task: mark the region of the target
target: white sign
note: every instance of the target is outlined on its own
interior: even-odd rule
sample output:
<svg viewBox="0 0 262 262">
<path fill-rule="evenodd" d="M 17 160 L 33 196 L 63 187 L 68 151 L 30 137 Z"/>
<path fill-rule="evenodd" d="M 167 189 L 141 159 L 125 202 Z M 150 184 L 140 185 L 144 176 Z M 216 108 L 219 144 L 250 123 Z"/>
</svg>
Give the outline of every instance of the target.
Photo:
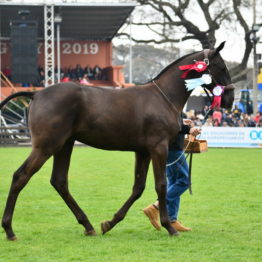
<svg viewBox="0 0 262 262">
<path fill-rule="evenodd" d="M 262 148 L 262 128 L 252 128 L 246 127 L 242 128 L 238 127 L 202 127 L 202 131 L 201 135 L 199 139 L 207 140 L 208 144 L 208 147 L 251 147 Z"/>
</svg>

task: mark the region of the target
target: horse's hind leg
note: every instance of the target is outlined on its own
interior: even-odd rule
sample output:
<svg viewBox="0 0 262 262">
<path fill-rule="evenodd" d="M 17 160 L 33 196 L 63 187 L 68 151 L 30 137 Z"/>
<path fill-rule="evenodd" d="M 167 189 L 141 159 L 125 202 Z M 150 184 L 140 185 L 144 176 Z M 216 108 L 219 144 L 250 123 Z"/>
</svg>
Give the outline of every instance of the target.
<svg viewBox="0 0 262 262">
<path fill-rule="evenodd" d="M 46 154 L 39 149 L 33 149 L 29 157 L 15 173 L 14 173 L 12 182 L 7 200 L 2 221 L 2 226 L 4 229 L 9 240 L 15 240 L 16 238 L 12 228 L 12 219 L 17 198 L 22 189 L 23 189 L 30 179 L 42 166 L 49 157 L 51 155 Z"/>
<path fill-rule="evenodd" d="M 112 220 L 110 221 L 106 221 L 102 223 L 101 224 L 102 233 L 104 234 L 110 230 L 119 222 L 124 219 L 125 216 L 127 212 L 131 206 L 142 194 L 145 187 L 146 179 L 149 165 L 150 161 L 150 157 L 148 153 L 136 153 L 136 157 L 135 176 L 135 180 L 131 196 L 129 198 L 125 203 L 114 216 Z"/>
<path fill-rule="evenodd" d="M 96 233 L 85 214 L 78 205 L 71 195 L 68 188 L 68 172 L 74 141 L 68 141 L 61 150 L 54 155 L 53 171 L 52 172 L 51 183 L 63 199 L 67 205 L 71 210 L 80 224 L 81 224 L 86 228 L 85 235 L 96 235 Z"/>
</svg>

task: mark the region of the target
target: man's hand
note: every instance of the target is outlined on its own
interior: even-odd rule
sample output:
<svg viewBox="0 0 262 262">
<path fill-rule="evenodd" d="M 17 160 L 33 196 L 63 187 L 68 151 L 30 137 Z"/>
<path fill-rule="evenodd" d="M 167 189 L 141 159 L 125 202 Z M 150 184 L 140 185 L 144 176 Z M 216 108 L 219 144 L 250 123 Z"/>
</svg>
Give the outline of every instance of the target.
<svg viewBox="0 0 262 262">
<path fill-rule="evenodd" d="M 190 132 L 189 132 L 191 135 L 196 136 L 200 134 L 201 132 L 201 130 L 195 127 L 191 127 L 190 130 Z"/>
<path fill-rule="evenodd" d="M 193 127 L 194 126 L 194 122 L 190 119 L 183 119 L 183 124 L 185 125 L 189 125 L 187 126 Z"/>
</svg>

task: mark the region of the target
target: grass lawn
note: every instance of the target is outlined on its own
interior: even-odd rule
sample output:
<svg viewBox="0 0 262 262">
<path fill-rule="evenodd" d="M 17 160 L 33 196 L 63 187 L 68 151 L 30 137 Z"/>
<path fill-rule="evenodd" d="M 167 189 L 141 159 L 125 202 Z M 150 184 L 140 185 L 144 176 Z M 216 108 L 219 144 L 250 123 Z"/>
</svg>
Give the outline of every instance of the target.
<svg viewBox="0 0 262 262">
<path fill-rule="evenodd" d="M 179 237 L 170 237 L 165 229 L 157 232 L 140 210 L 154 201 L 156 197 L 151 167 L 148 176 L 147 184 L 144 194 L 130 209 L 125 219 L 112 230 L 105 235 L 101 235 L 100 228 L 100 222 L 111 218 L 129 196 L 132 188 L 134 153 L 111 152 L 98 150 L 86 147 L 76 147 L 73 152 L 69 176 L 70 190 L 82 209 L 86 212 L 95 229 L 99 233 L 97 237 L 87 237 L 83 234 L 84 228 L 78 224 L 73 215 L 56 192 L 49 183 L 52 164 L 51 158 L 32 179 L 20 195 L 16 206 L 13 224 L 14 230 L 19 240 L 15 242 L 6 241 L 4 231 L 0 228 L 0 261 L 24 261 L 29 262 L 44 261 L 77 261 L 136 262 L 181 261 L 189 262 L 242 261 L 262 261 L 262 170 L 261 165 L 262 149 L 211 149 L 206 153 L 194 155 L 193 168 L 193 193 L 191 197 L 188 192 L 183 194 L 179 218 L 185 225 L 193 228 L 193 232 L 181 233 Z M 2 216 L 13 173 L 21 164 L 30 152 L 30 148 L 0 148 L 0 215 Z"/>
</svg>

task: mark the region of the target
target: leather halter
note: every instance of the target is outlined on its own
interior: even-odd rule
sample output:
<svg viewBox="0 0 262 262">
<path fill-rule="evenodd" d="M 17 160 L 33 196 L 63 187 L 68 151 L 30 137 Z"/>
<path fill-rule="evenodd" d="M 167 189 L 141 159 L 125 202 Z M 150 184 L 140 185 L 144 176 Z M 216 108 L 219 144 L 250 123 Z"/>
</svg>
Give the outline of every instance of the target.
<svg viewBox="0 0 262 262">
<path fill-rule="evenodd" d="M 206 63 L 207 67 L 209 64 L 209 60 L 208 55 L 210 50 L 208 49 L 204 49 L 203 54 L 204 52 L 204 60 L 202 60 Z"/>
</svg>

